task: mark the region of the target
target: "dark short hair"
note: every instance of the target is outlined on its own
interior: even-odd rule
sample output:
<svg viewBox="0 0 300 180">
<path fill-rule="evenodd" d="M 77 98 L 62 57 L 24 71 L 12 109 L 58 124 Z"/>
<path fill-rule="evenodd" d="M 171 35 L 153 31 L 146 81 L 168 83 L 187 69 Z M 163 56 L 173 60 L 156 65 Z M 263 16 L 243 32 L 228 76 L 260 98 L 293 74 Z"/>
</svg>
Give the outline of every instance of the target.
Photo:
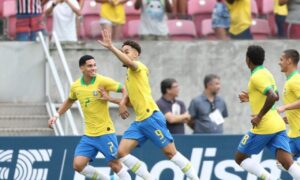
<svg viewBox="0 0 300 180">
<path fill-rule="evenodd" d="M 162 81 L 161 82 L 160 86 L 161 84 L 161 92 L 163 95 L 166 94 L 168 88 L 169 90 L 172 86 L 174 82 L 175 83 L 178 82 L 174 79 L 172 78 L 168 78 L 166 79 L 165 79 Z"/>
<path fill-rule="evenodd" d="M 299 54 L 297 50 L 293 49 L 287 49 L 289 50 L 285 50 L 284 53 L 287 58 L 291 58 L 294 64 L 297 65 L 299 61 Z"/>
<path fill-rule="evenodd" d="M 204 87 L 207 88 L 208 84 L 209 83 L 215 79 L 220 79 L 220 77 L 218 75 L 214 74 L 209 74 L 205 76 L 204 81 Z"/>
<path fill-rule="evenodd" d="M 246 55 L 252 63 L 252 64 L 257 65 L 262 65 L 264 63 L 265 57 L 265 53 L 264 49 L 260 46 L 254 45 L 252 45 L 248 47 Z"/>
<path fill-rule="evenodd" d="M 84 66 L 86 62 L 87 61 L 93 59 L 94 59 L 94 57 L 90 55 L 86 55 L 82 56 L 79 60 L 79 67 Z"/>
<path fill-rule="evenodd" d="M 127 40 L 124 42 L 123 43 L 122 47 L 126 46 L 127 45 L 135 49 L 135 51 L 136 49 L 139 54 L 140 56 L 141 52 L 141 46 L 136 42 L 132 40 Z"/>
</svg>

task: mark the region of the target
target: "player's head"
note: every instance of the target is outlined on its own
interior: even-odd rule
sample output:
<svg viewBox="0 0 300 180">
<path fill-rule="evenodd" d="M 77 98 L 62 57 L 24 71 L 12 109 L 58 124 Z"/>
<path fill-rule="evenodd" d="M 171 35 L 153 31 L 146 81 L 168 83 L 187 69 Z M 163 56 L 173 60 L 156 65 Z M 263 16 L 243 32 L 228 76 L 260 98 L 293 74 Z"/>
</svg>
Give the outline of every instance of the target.
<svg viewBox="0 0 300 180">
<path fill-rule="evenodd" d="M 246 61 L 249 68 L 252 66 L 254 67 L 256 66 L 263 65 L 265 58 L 265 53 L 264 49 L 260 46 L 254 45 L 252 45 L 248 47 L 246 55 Z"/>
<path fill-rule="evenodd" d="M 173 97 L 177 97 L 179 93 L 179 86 L 176 80 L 172 78 L 167 78 L 162 81 L 160 85 L 161 85 L 161 91 L 162 95 L 166 95 L 167 94 Z"/>
<path fill-rule="evenodd" d="M 138 58 L 141 53 L 141 49 L 140 45 L 136 42 L 131 40 L 125 40 L 127 41 L 123 42 L 122 48 L 122 52 L 126 54 L 130 59 L 134 60 Z"/>
<path fill-rule="evenodd" d="M 285 50 L 282 54 L 280 58 L 279 66 L 281 67 L 281 71 L 283 72 L 287 72 L 291 69 L 289 68 L 295 69 L 293 68 L 297 67 L 299 60 L 299 54 L 297 50 L 291 49 L 287 49 L 289 50 Z"/>
<path fill-rule="evenodd" d="M 92 77 L 96 76 L 97 67 L 96 64 L 94 57 L 90 55 L 86 55 L 82 56 L 79 60 L 79 65 L 80 69 L 84 76 Z"/>
<path fill-rule="evenodd" d="M 205 76 L 204 80 L 204 84 L 205 90 L 214 95 L 218 95 L 217 94 L 219 91 L 221 87 L 220 78 L 218 75 L 214 74 L 209 74 Z"/>
</svg>

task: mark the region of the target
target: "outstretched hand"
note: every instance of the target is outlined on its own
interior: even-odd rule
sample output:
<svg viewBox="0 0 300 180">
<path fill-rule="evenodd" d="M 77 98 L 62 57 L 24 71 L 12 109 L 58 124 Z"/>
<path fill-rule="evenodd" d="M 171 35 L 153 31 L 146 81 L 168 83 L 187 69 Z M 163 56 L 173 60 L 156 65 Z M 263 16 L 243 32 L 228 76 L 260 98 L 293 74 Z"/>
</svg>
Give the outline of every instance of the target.
<svg viewBox="0 0 300 180">
<path fill-rule="evenodd" d="M 102 31 L 102 35 L 103 39 L 102 41 L 100 40 L 98 40 L 96 41 L 104 47 L 109 49 L 113 46 L 112 43 L 111 36 L 111 32 L 109 32 L 109 31 L 105 29 L 105 30 Z"/>
</svg>

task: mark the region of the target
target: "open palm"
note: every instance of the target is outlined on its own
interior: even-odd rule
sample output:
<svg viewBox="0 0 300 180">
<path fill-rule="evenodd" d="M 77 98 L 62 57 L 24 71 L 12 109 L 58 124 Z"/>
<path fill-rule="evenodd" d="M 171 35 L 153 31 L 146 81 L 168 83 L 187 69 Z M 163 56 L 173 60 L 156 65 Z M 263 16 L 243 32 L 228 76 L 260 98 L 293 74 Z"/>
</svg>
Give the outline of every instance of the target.
<svg viewBox="0 0 300 180">
<path fill-rule="evenodd" d="M 103 47 L 107 48 L 111 48 L 112 46 L 111 33 L 107 30 L 103 30 L 102 33 L 103 40 L 101 41 L 102 40 L 98 40 L 98 44 L 99 42 Z"/>
</svg>

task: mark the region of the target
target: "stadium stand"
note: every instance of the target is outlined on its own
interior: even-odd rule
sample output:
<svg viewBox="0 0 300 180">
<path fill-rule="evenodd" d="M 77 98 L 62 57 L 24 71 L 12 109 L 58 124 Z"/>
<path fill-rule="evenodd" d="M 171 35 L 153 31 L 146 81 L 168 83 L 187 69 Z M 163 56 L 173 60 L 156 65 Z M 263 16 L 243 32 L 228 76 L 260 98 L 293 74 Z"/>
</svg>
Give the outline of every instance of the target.
<svg viewBox="0 0 300 180">
<path fill-rule="evenodd" d="M 171 40 L 192 40 L 196 38 L 197 37 L 195 25 L 194 25 L 193 21 L 189 20 L 168 20 L 169 36 Z"/>
</svg>

